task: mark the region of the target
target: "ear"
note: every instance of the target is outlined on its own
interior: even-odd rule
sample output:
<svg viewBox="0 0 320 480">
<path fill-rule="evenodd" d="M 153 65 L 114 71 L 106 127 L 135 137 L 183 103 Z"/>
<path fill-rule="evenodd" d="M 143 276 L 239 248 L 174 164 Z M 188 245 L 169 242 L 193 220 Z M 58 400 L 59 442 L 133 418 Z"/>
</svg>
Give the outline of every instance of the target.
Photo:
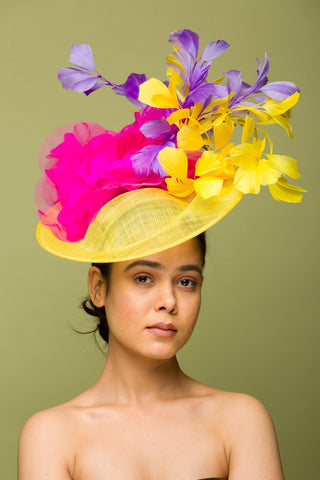
<svg viewBox="0 0 320 480">
<path fill-rule="evenodd" d="M 99 268 L 92 266 L 88 272 L 88 285 L 89 293 L 91 300 L 96 307 L 103 307 L 104 305 L 106 293 L 106 282 Z"/>
</svg>

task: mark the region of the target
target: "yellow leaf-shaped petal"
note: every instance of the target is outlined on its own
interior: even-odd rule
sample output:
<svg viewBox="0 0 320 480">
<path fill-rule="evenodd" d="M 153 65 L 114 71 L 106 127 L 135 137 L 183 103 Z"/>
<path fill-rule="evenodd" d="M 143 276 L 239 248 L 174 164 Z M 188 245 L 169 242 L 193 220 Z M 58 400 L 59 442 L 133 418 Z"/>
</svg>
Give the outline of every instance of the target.
<svg viewBox="0 0 320 480">
<path fill-rule="evenodd" d="M 170 115 L 167 120 L 170 125 L 174 124 L 182 120 L 190 117 L 190 109 L 188 108 L 184 109 L 179 109 L 170 114 Z"/>
<path fill-rule="evenodd" d="M 263 185 L 267 185 L 276 183 L 281 175 L 281 172 L 277 164 L 276 164 L 270 160 L 262 159 L 260 159 L 257 169 L 258 179 L 260 184 Z"/>
<path fill-rule="evenodd" d="M 290 138 L 292 139 L 293 138 L 292 129 L 289 119 L 284 115 L 275 115 L 277 116 L 273 116 L 273 118 L 275 121 L 277 123 L 286 131 L 289 137 Z"/>
<path fill-rule="evenodd" d="M 263 140 L 256 140 L 255 143 L 257 150 L 257 160 L 260 159 L 261 156 L 264 150 L 266 141 L 266 138 L 263 138 Z"/>
<path fill-rule="evenodd" d="M 169 147 L 165 147 L 160 151 L 158 155 L 158 159 L 162 167 L 167 175 L 174 178 L 183 179 L 187 179 L 188 162 L 187 155 L 183 150 L 175 148 Z"/>
<path fill-rule="evenodd" d="M 191 179 L 178 180 L 174 178 L 166 178 L 166 182 L 168 189 L 169 193 L 178 197 L 186 197 L 190 195 L 194 192 L 194 181 Z"/>
<path fill-rule="evenodd" d="M 204 119 L 199 121 L 199 123 L 201 131 L 206 132 L 212 129 L 212 123 L 211 118 L 206 118 Z"/>
<path fill-rule="evenodd" d="M 192 117 L 196 119 L 198 118 L 203 109 L 203 103 L 195 103 L 192 109 Z"/>
<path fill-rule="evenodd" d="M 216 84 L 219 84 L 223 81 L 225 77 L 223 76 L 220 77 L 214 80 L 215 85 Z"/>
<path fill-rule="evenodd" d="M 149 105 L 158 108 L 177 108 L 178 104 L 177 100 L 168 95 L 156 94 L 157 95 L 153 95 L 151 101 L 147 104 Z M 139 98 L 140 100 L 140 95 Z"/>
<path fill-rule="evenodd" d="M 218 150 L 223 147 L 228 143 L 232 136 L 234 126 L 233 122 L 229 116 L 226 116 L 224 120 L 224 121 L 219 124 L 214 124 L 214 132 L 215 146 L 215 150 Z"/>
<path fill-rule="evenodd" d="M 306 190 L 296 186 L 287 183 L 285 179 L 281 177 L 278 182 L 272 185 L 269 185 L 269 189 L 272 196 L 275 200 L 279 201 L 283 201 L 291 203 L 298 203 L 301 201 L 303 194 Z"/>
<path fill-rule="evenodd" d="M 222 174 L 227 165 L 227 162 L 221 154 L 222 153 L 218 153 L 211 151 L 204 151 L 196 164 L 195 175 L 198 176 L 202 176 L 210 174 L 211 178 L 213 175 L 214 177 L 218 176 Z"/>
<path fill-rule="evenodd" d="M 254 121 L 252 117 L 246 116 L 245 121 L 243 127 L 242 135 L 241 139 L 241 143 L 245 143 L 250 137 L 253 131 L 254 125 Z"/>
<path fill-rule="evenodd" d="M 232 158 L 234 164 L 238 166 L 243 166 L 248 165 L 251 163 L 256 162 L 257 158 L 257 149 L 255 144 L 248 143 L 245 143 L 234 146 L 229 153 Z"/>
<path fill-rule="evenodd" d="M 228 114 L 227 110 L 221 108 L 218 112 L 219 112 L 216 116 L 216 117 L 212 123 L 213 127 L 217 127 L 221 125 L 226 119 Z"/>
<path fill-rule="evenodd" d="M 220 194 L 220 196 L 222 196 L 226 195 L 232 191 L 235 187 L 232 180 L 230 178 L 229 180 L 225 180 L 222 187 Z"/>
<path fill-rule="evenodd" d="M 174 108 L 179 108 L 181 103 L 182 104 L 183 104 L 185 100 L 185 96 L 183 95 L 182 94 L 178 89 L 176 92 L 177 99 L 179 100 L 180 104 L 179 104 L 177 100 L 177 106 Z"/>
<path fill-rule="evenodd" d="M 195 192 L 201 196 L 202 198 L 206 199 L 216 195 L 219 195 L 221 191 L 223 183 L 223 181 L 221 178 L 211 177 L 203 177 L 196 179 L 194 182 L 194 186 Z"/>
<path fill-rule="evenodd" d="M 175 97 L 176 93 L 177 87 L 176 88 L 178 77 L 177 79 L 177 75 L 172 75 L 170 80 L 168 88 L 172 97 Z"/>
<path fill-rule="evenodd" d="M 139 92 L 139 101 L 140 101 L 150 106 L 158 108 L 178 108 L 179 106 L 176 96 L 171 94 L 170 90 L 164 83 L 159 80 L 155 78 L 151 78 L 145 82 L 140 85 Z"/>
<path fill-rule="evenodd" d="M 269 136 L 265 130 L 260 127 L 256 127 L 255 136 L 255 143 L 258 139 L 258 135 L 257 131 L 259 130 L 264 135 L 264 139 L 262 141 L 260 151 L 260 156 L 261 156 L 265 147 L 266 139 L 268 140 L 270 153 L 271 155 L 273 152 L 273 143 L 270 136 Z"/>
<path fill-rule="evenodd" d="M 259 123 L 262 124 L 275 123 L 271 116 L 261 110 L 261 108 L 253 107 L 246 106 L 246 110 L 247 110 L 253 114 L 259 119 Z M 233 107 L 233 111 L 235 112 L 238 110 L 243 110 L 243 107 Z"/>
<path fill-rule="evenodd" d="M 184 83 L 179 73 L 173 69 L 169 67 L 167 69 L 167 76 L 169 79 L 170 81 L 173 77 L 175 79 L 175 83 L 177 88 L 179 87 L 180 89 L 184 84 Z"/>
<path fill-rule="evenodd" d="M 234 177 L 236 173 L 236 169 L 232 161 L 233 160 L 227 159 L 228 161 L 223 173 L 220 175 L 219 176 L 224 179 L 227 179 L 234 178 Z"/>
<path fill-rule="evenodd" d="M 170 80 L 171 76 L 178 74 L 177 73 L 179 72 L 176 72 L 173 68 L 169 67 L 167 69 L 167 76 Z"/>
<path fill-rule="evenodd" d="M 168 63 L 177 67 L 183 71 L 185 74 L 185 71 L 181 63 L 177 58 L 175 55 L 170 54 L 168 55 L 167 55 L 166 59 Z"/>
<path fill-rule="evenodd" d="M 221 150 L 221 154 L 224 158 L 225 157 L 229 154 L 230 150 L 234 147 L 234 144 L 232 143 L 227 144 L 225 147 L 224 146 Z"/>
<path fill-rule="evenodd" d="M 279 115 L 283 114 L 293 107 L 297 102 L 299 99 L 299 92 L 295 92 L 294 94 L 290 96 L 279 102 L 270 98 L 269 98 L 264 102 L 263 106 L 266 111 L 272 116 Z"/>
<path fill-rule="evenodd" d="M 230 99 L 232 95 L 227 96 L 229 97 L 220 98 L 216 99 L 206 106 L 203 113 L 208 113 L 212 111 L 215 107 L 215 110 L 219 115 L 224 112 L 228 112 L 228 107 Z"/>
<path fill-rule="evenodd" d="M 203 147 L 204 143 L 199 127 L 195 127 L 183 126 L 179 131 L 177 135 L 177 144 L 179 148 L 186 150 L 196 151 L 201 149 Z"/>
<path fill-rule="evenodd" d="M 238 190 L 245 194 L 252 193 L 257 195 L 260 191 L 260 184 L 258 179 L 257 168 L 256 164 L 252 163 L 245 167 L 239 167 L 237 171 L 234 179 L 234 183 Z"/>
<path fill-rule="evenodd" d="M 277 165 L 281 172 L 290 177 L 294 179 L 300 178 L 300 175 L 298 171 L 297 165 L 297 161 L 293 158 L 282 155 L 278 155 L 272 154 L 274 155 L 266 155 L 269 160 L 270 160 Z"/>
<path fill-rule="evenodd" d="M 256 157 L 256 152 L 254 148 L 254 145 L 250 143 L 244 143 L 235 146 L 231 149 L 229 153 L 235 165 L 240 166 L 250 164 L 250 163 L 255 161 Z"/>
</svg>

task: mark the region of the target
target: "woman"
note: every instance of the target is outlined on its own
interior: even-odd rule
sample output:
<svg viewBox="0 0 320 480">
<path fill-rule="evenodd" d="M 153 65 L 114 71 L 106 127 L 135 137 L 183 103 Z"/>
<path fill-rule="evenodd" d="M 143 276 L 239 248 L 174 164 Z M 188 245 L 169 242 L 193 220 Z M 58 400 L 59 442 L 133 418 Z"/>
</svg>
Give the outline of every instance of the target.
<svg viewBox="0 0 320 480">
<path fill-rule="evenodd" d="M 196 323 L 200 306 L 205 256 L 204 231 L 218 221 L 236 205 L 244 193 L 257 193 L 261 185 L 268 184 L 273 197 L 288 201 L 300 201 L 302 189 L 288 185 L 281 174 L 297 178 L 295 160 L 271 154 L 261 158 L 267 136 L 257 125 L 251 115 L 256 115 L 261 123 L 277 122 L 288 128 L 287 111 L 297 101 L 298 89 L 290 83 L 266 84 L 267 61 L 259 67 L 257 83 L 250 88 L 233 69 L 227 73 L 227 87 L 205 82 L 211 60 L 227 48 L 226 42 L 213 42 L 206 47 L 201 59 L 197 60 L 198 37 L 187 29 L 171 34 L 170 40 L 175 46 L 175 59 L 169 58 L 173 66 L 168 85 L 133 73 L 123 85 L 118 86 L 104 79 L 95 70 L 89 46 L 75 46 L 69 59 L 76 65 L 96 73 L 92 74 L 76 69 L 61 69 L 59 76 L 65 86 L 90 93 L 104 84 L 111 84 L 115 90 L 142 107 L 135 122 L 116 134 L 94 124 L 74 124 L 58 131 L 57 138 L 67 131 L 61 143 L 50 137 L 41 154 L 47 158 L 44 179 L 38 188 L 42 195 L 41 220 L 36 233 L 40 244 L 51 253 L 74 260 L 93 262 L 87 278 L 91 305 L 84 308 L 99 316 L 98 329 L 108 344 L 106 363 L 100 378 L 91 388 L 69 402 L 37 414 L 26 423 L 20 438 L 19 457 L 19 480 L 55 479 L 96 480 L 111 478 L 157 480 L 242 479 L 283 480 L 275 433 L 268 413 L 258 401 L 249 396 L 221 391 L 208 387 L 186 376 L 179 367 L 176 354 L 188 340 Z M 243 126 L 242 142 L 235 147 L 230 141 L 234 125 Z M 259 104 L 249 104 L 247 96 L 259 93 Z"/>
<path fill-rule="evenodd" d="M 181 371 L 175 355 L 188 340 L 196 323 L 201 299 L 203 252 L 198 239 L 192 239 L 173 248 L 135 260 L 112 264 L 108 277 L 104 277 L 97 265 L 90 268 L 88 278 L 90 297 L 97 308 L 105 308 L 109 329 L 109 344 L 106 364 L 98 381 L 88 390 L 69 402 L 36 415 L 27 422 L 21 437 L 20 456 L 21 462 L 20 479 L 112 479 L 175 479 L 197 480 L 201 478 L 258 479 L 281 480 L 282 475 L 275 435 L 269 415 L 258 401 L 249 396 L 219 391 L 192 380 Z"/>
</svg>

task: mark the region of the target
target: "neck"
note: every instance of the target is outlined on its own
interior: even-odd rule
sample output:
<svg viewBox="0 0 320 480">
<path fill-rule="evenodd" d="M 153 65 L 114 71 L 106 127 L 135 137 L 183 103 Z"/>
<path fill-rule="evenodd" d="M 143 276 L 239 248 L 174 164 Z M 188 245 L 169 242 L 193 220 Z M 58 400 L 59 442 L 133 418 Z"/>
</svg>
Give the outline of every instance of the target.
<svg viewBox="0 0 320 480">
<path fill-rule="evenodd" d="M 141 406 L 159 401 L 172 400 L 183 395 L 188 382 L 188 378 L 181 370 L 175 356 L 168 359 L 157 359 L 138 356 L 126 350 L 117 348 L 113 348 L 113 345 L 109 345 L 106 363 L 102 373 L 98 381 L 95 386 L 99 393 L 99 397 L 104 399 L 107 403 L 119 403 L 141 405 Z"/>
</svg>

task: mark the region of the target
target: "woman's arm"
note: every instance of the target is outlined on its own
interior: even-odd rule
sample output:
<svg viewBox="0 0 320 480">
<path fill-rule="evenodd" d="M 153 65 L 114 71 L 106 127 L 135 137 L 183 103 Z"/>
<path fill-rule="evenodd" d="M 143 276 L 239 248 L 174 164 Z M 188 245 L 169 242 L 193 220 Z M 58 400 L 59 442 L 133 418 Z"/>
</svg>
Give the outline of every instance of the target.
<svg viewBox="0 0 320 480">
<path fill-rule="evenodd" d="M 18 480 L 71 480 L 72 478 L 68 465 L 67 458 L 66 431 L 57 415 L 48 410 L 37 414 L 30 418 L 26 423 L 21 433 L 19 441 L 18 458 Z"/>
<path fill-rule="evenodd" d="M 252 397 L 240 394 L 234 397 L 232 408 L 232 414 L 229 418 L 228 424 L 229 452 L 229 480 L 284 480 L 277 441 L 272 421 L 269 414 L 263 405 L 259 401 Z"/>
</svg>

